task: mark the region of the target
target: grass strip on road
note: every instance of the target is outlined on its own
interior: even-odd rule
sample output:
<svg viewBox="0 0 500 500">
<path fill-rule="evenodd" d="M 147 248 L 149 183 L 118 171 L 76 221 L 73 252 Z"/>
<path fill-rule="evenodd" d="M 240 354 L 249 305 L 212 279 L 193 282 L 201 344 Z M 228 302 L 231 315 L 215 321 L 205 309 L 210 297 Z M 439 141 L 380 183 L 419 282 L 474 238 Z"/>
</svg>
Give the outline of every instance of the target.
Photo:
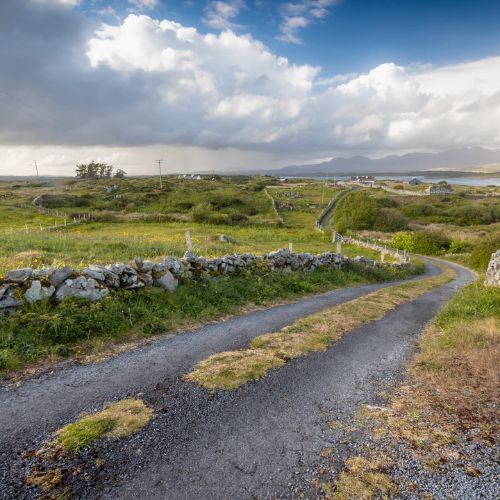
<svg viewBox="0 0 500 500">
<path fill-rule="evenodd" d="M 419 281 L 405 283 L 371 293 L 354 300 L 329 308 L 318 313 L 299 320 L 277 332 L 256 337 L 246 349 L 215 354 L 195 366 L 194 370 L 185 376 L 186 380 L 210 389 L 218 389 L 233 390 L 252 380 L 264 377 L 271 368 L 280 367 L 290 360 L 314 352 L 324 351 L 348 332 L 374 321 L 382 318 L 391 310 L 403 303 L 413 299 L 424 293 L 453 279 L 455 272 L 446 267 L 440 275 Z"/>
</svg>

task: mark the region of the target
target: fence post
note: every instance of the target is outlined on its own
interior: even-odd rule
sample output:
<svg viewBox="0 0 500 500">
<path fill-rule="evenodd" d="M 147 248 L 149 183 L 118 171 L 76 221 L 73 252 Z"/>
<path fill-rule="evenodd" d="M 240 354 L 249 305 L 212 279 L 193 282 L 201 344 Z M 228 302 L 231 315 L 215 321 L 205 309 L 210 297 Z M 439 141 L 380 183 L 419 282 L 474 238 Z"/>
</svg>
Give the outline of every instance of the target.
<svg viewBox="0 0 500 500">
<path fill-rule="evenodd" d="M 288 247 L 289 251 L 292 252 L 293 252 L 293 243 L 291 242 L 289 242 Z"/>
<path fill-rule="evenodd" d="M 334 231 L 332 231 L 332 242 L 335 242 L 336 241 L 336 237 L 337 233 L 334 229 Z"/>
<path fill-rule="evenodd" d="M 340 255 L 342 254 L 342 243 L 341 241 L 337 241 L 336 249 L 336 253 Z"/>
<path fill-rule="evenodd" d="M 185 234 L 185 238 L 187 250 L 189 252 L 193 251 L 192 250 L 192 242 L 189 229 L 187 230 Z"/>
</svg>

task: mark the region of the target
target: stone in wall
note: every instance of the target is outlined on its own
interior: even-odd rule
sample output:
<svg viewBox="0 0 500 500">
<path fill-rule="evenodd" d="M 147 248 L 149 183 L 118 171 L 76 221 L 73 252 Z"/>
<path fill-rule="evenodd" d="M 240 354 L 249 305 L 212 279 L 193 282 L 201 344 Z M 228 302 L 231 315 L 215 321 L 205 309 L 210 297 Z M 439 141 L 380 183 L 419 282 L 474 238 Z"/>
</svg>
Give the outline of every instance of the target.
<svg viewBox="0 0 500 500">
<path fill-rule="evenodd" d="M 500 287 L 500 250 L 498 250 L 492 254 L 486 273 L 485 280 L 485 286 L 493 286 Z"/>
</svg>

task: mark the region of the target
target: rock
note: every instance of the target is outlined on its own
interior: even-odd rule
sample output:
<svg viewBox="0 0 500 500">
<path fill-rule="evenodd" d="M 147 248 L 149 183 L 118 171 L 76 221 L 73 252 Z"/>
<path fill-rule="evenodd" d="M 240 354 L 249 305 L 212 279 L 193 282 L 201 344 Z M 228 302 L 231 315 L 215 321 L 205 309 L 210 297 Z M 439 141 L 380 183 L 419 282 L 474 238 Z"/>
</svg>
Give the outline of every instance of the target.
<svg viewBox="0 0 500 500">
<path fill-rule="evenodd" d="M 7 284 L 3 284 L 5 285 L 0 286 L 0 299 L 6 294 L 9 289 L 9 285 Z"/>
<path fill-rule="evenodd" d="M 33 268 L 23 268 L 21 269 L 17 269 L 9 271 L 5 276 L 5 281 L 16 283 L 23 283 L 27 281 L 31 276 L 33 272 Z"/>
<path fill-rule="evenodd" d="M 30 287 L 25 293 L 25 299 L 29 304 L 36 302 L 47 300 L 54 294 L 55 290 L 55 286 L 43 287 L 41 281 L 37 280 L 33 280 Z"/>
<path fill-rule="evenodd" d="M 500 287 L 500 250 L 498 250 L 492 254 L 485 276 L 485 280 L 484 284 L 487 286 L 491 286 Z"/>
<path fill-rule="evenodd" d="M 231 241 L 231 240 L 227 235 L 223 234 L 221 235 L 220 236 L 220 241 L 226 243 L 230 243 Z"/>
<path fill-rule="evenodd" d="M 81 276 L 73 280 L 67 279 L 56 291 L 55 296 L 56 300 L 60 301 L 70 297 L 79 297 L 94 301 L 100 300 L 109 294 L 109 290 L 101 285 L 95 280 L 92 278 L 88 278 Z"/>
<path fill-rule="evenodd" d="M 154 283 L 154 281 L 152 277 L 149 273 L 139 273 L 138 277 L 139 281 L 144 285 L 142 286 L 151 287 L 152 287 Z"/>
<path fill-rule="evenodd" d="M 154 280 L 154 286 L 162 288 L 171 292 L 175 291 L 178 285 L 178 280 L 174 277 L 170 271 L 166 271 L 164 275 L 159 278 Z"/>
<path fill-rule="evenodd" d="M 52 268 L 43 268 L 38 270 L 34 270 L 32 275 L 31 278 L 37 280 L 49 278 L 47 277 L 55 270 Z"/>
<path fill-rule="evenodd" d="M 20 306 L 23 302 L 9 295 L 4 295 L 0 300 L 0 310 L 6 310 L 13 309 Z"/>
<path fill-rule="evenodd" d="M 174 276 L 179 277 L 181 276 L 184 270 L 184 266 L 180 259 L 173 257 L 169 256 L 171 257 L 166 257 L 162 262 L 163 266 L 173 274 Z"/>
<path fill-rule="evenodd" d="M 92 278 L 99 281 L 105 281 L 105 273 L 100 270 L 88 268 L 84 268 L 83 270 L 83 274 L 88 277 Z"/>
<path fill-rule="evenodd" d="M 62 267 L 64 268 L 54 270 L 48 277 L 49 283 L 53 286 L 57 287 L 67 279 L 71 277 L 74 271 L 68 266 Z"/>
</svg>

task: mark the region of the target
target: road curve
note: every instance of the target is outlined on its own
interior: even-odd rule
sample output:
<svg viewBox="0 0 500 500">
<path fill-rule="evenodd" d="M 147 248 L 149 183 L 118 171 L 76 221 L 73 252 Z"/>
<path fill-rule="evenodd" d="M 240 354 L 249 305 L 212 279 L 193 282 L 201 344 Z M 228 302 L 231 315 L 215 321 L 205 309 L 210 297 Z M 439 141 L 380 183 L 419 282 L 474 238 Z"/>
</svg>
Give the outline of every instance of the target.
<svg viewBox="0 0 500 500">
<path fill-rule="evenodd" d="M 286 305 L 255 312 L 171 338 L 162 339 L 98 364 L 66 368 L 27 382 L 16 388 L 3 388 L 0 393 L 0 479 L 4 485 L 5 498 L 21 496 L 18 482 L 23 466 L 21 460 L 12 460 L 23 450 L 47 438 L 54 429 L 75 418 L 80 412 L 102 407 L 104 402 L 138 394 L 157 411 L 157 417 L 142 431 L 123 441 L 103 441 L 92 449 L 91 460 L 83 453 L 81 466 L 85 473 L 75 477 L 74 491 L 79 497 L 96 498 L 268 498 L 293 496 L 308 484 L 322 448 L 334 445 L 328 423 L 334 412 L 354 413 L 360 405 L 376 401 L 378 392 L 396 381 L 405 361 L 413 352 L 416 339 L 425 325 L 458 288 L 473 280 L 473 274 L 459 266 L 447 264 L 458 272 L 453 281 L 395 309 L 383 319 L 353 331 L 324 353 L 318 353 L 294 360 L 261 381 L 250 383 L 233 392 L 210 392 L 180 381 L 178 376 L 212 353 L 244 346 L 255 336 L 279 329 L 300 317 L 393 284 L 369 285 L 339 290 Z M 94 465 L 96 456 L 103 456 L 107 463 L 97 470 Z M 427 277 L 440 271 L 429 264 Z"/>
</svg>

